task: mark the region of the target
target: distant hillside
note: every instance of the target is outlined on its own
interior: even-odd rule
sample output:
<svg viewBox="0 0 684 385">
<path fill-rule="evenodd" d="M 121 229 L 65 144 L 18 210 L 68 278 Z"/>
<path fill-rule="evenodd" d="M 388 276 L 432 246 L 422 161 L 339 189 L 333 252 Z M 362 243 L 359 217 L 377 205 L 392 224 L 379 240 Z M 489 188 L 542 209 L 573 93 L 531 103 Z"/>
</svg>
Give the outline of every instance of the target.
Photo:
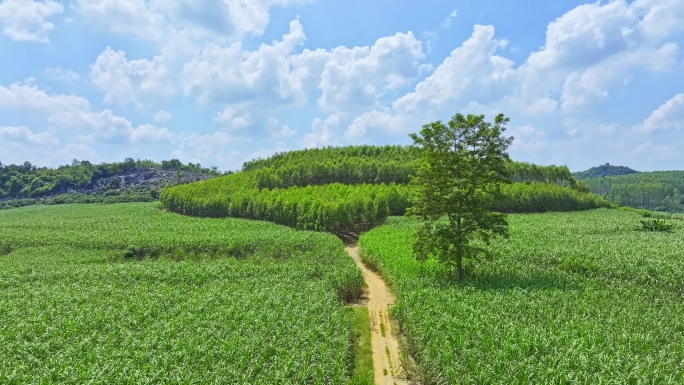
<svg viewBox="0 0 684 385">
<path fill-rule="evenodd" d="M 55 168 L 39 167 L 28 162 L 18 165 L 4 165 L 0 162 L 0 209 L 41 203 L 42 204 L 112 202 L 150 201 L 157 200 L 163 187 L 205 180 L 222 174 L 214 169 L 203 168 L 200 164 L 183 164 L 176 159 L 159 163 L 148 160 L 134 160 L 129 158 L 121 162 L 94 164 L 90 162 L 74 160 L 71 165 L 66 165 Z"/>
<path fill-rule="evenodd" d="M 586 180 L 586 179 L 603 177 L 625 175 L 637 173 L 640 172 L 625 166 L 614 166 L 607 163 L 601 166 L 593 167 L 585 171 L 577 172 L 572 174 L 576 179 L 581 180 Z"/>
<path fill-rule="evenodd" d="M 675 212 L 684 212 L 684 200 L 682 196 L 684 189 L 684 171 L 656 171 L 652 172 L 641 172 L 624 175 L 601 177 L 586 179 L 582 181 L 591 191 L 615 203 L 626 206 L 656 211 Z"/>
</svg>

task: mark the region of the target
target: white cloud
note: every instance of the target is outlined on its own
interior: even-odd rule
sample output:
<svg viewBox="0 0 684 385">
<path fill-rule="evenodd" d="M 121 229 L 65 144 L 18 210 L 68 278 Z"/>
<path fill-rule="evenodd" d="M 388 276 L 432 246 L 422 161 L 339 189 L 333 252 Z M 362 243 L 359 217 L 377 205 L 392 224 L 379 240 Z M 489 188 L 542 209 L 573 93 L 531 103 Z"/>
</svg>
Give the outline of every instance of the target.
<svg viewBox="0 0 684 385">
<path fill-rule="evenodd" d="M 679 148 L 681 143 L 660 144 L 656 144 L 651 141 L 645 141 L 634 148 L 631 152 L 632 155 L 645 158 L 649 160 L 663 160 L 679 158 L 681 155 Z"/>
<path fill-rule="evenodd" d="M 641 125 L 637 127 L 637 131 L 644 133 L 648 133 L 660 131 L 673 131 L 684 132 L 684 92 L 676 95 L 653 111 L 644 121 Z"/>
<path fill-rule="evenodd" d="M 161 41 L 168 35 L 172 26 L 165 20 L 164 16 L 151 8 L 149 3 L 144 0 L 130 0 L 126 1 L 112 0 L 76 0 L 76 6 L 83 19 L 97 29 L 103 31 L 124 35 L 133 36 L 144 40 Z"/>
<path fill-rule="evenodd" d="M 244 157 L 243 162 L 251 161 L 259 159 L 264 159 L 269 157 L 277 153 L 289 151 L 291 150 L 282 142 L 277 142 L 274 149 L 261 148 L 251 153 Z"/>
<path fill-rule="evenodd" d="M 312 148 L 321 147 L 335 143 L 337 143 L 339 139 L 336 132 L 340 124 L 340 117 L 336 114 L 332 114 L 324 120 L 319 118 L 315 118 L 312 123 L 312 131 L 304 135 L 300 145 L 304 148 Z"/>
<path fill-rule="evenodd" d="M 241 166 L 238 158 L 241 152 L 233 149 L 240 140 L 229 133 L 219 131 L 211 133 L 198 133 L 182 134 L 177 138 L 179 145 L 178 149 L 171 154 L 172 157 L 187 160 L 194 163 L 198 162 L 205 165 L 214 165 L 223 170 L 236 169 Z"/>
<path fill-rule="evenodd" d="M 47 76 L 55 80 L 65 82 L 70 82 L 77 81 L 81 79 L 80 75 L 71 70 L 60 68 L 52 67 L 54 68 L 45 68 L 45 72 Z"/>
<path fill-rule="evenodd" d="M 32 41 L 42 43 L 49 43 L 48 33 L 54 28 L 54 24 L 48 21 L 51 16 L 62 13 L 64 9 L 61 3 L 51 0 L 40 1 L 26 0 L 3 0 L 0 4 L 0 25 L 3 25 L 3 34 L 16 41 Z"/>
<path fill-rule="evenodd" d="M 247 34 L 261 35 L 270 21 L 269 10 L 275 6 L 288 6 L 306 3 L 307 0 L 141 0 L 118 1 L 114 0 L 77 0 L 80 13 L 85 20 L 97 28 L 112 33 L 136 37 L 141 39 L 162 42 L 169 36 L 181 34 L 198 41 L 205 39 L 226 43 L 239 41 Z"/>
<path fill-rule="evenodd" d="M 165 142 L 172 140 L 172 136 L 167 128 L 154 126 L 149 124 L 143 124 L 136 127 L 125 117 L 119 116 L 109 109 L 98 112 L 85 112 L 73 123 L 77 125 L 88 129 L 88 133 L 80 137 L 89 142 L 100 142 L 126 144 L 135 143 L 142 143 Z"/>
<path fill-rule="evenodd" d="M 403 117 L 399 116 L 394 116 L 386 110 L 384 111 L 373 110 L 358 116 L 354 119 L 344 134 L 345 139 L 354 139 L 363 137 L 367 134 L 367 130 L 377 130 L 385 132 L 401 132 L 407 128 Z"/>
<path fill-rule="evenodd" d="M 54 134 L 50 132 L 43 132 L 35 133 L 26 126 L 22 126 L 16 127 L 12 126 L 6 127 L 0 126 L 0 139 L 3 141 L 7 141 L 17 143 L 23 143 L 47 146 L 50 145 L 55 145 L 59 144 L 58 138 L 54 136 Z"/>
<path fill-rule="evenodd" d="M 649 69 L 653 71 L 666 71 L 671 69 L 676 62 L 678 53 L 677 44 L 668 43 L 659 48 L 641 47 L 637 49 L 621 52 L 607 58 L 599 63 L 584 70 L 570 73 L 564 81 L 562 95 L 562 109 L 567 110 L 576 110 L 600 101 L 608 97 L 610 88 L 618 84 L 629 80 L 629 74 L 636 69 Z"/>
<path fill-rule="evenodd" d="M 35 111 L 47 116 L 69 115 L 69 114 L 90 109 L 90 104 L 87 99 L 70 95 L 49 95 L 30 82 L 25 84 L 15 83 L 7 87 L 0 85 L 0 108 L 22 111 Z"/>
<path fill-rule="evenodd" d="M 31 84 L 15 84 L 8 87 L 0 86 L 0 109 L 9 109 L 26 113 L 31 116 L 39 116 L 48 123 L 55 126 L 65 133 L 72 134 L 81 131 L 88 131 L 82 137 L 92 141 L 99 140 L 122 143 L 170 141 L 173 135 L 167 129 L 145 124 L 135 127 L 127 118 L 117 115 L 112 111 L 108 109 L 98 112 L 91 110 L 89 102 L 85 99 L 77 96 L 67 95 L 51 95 Z"/>
<path fill-rule="evenodd" d="M 157 122 L 161 123 L 170 121 L 172 119 L 173 115 L 169 112 L 165 110 L 160 110 L 154 114 L 153 119 L 156 123 Z"/>
<path fill-rule="evenodd" d="M 198 56 L 183 66 L 183 84 L 185 94 L 193 97 L 201 103 L 238 103 L 248 101 L 270 104 L 290 104 L 304 101 L 305 97 L 302 87 L 302 77 L 306 76 L 306 69 L 292 69 L 288 58 L 296 47 L 304 43 L 305 37 L 299 20 L 295 20 L 290 23 L 290 31 L 283 36 L 282 40 L 271 45 L 262 45 L 255 51 L 249 52 L 244 50 L 241 43 L 234 43 L 226 47 L 215 44 L 210 44 L 201 50 Z"/>
<path fill-rule="evenodd" d="M 658 43 L 675 35 L 680 34 L 684 31 L 684 3 L 680 0 L 637 0 L 629 5 L 638 15 L 643 15 L 637 25 L 636 32 L 644 38 L 654 43 Z"/>
<path fill-rule="evenodd" d="M 458 14 L 456 9 L 455 9 L 442 21 L 441 26 L 443 28 L 448 29 L 451 27 L 452 21 L 456 18 Z"/>
<path fill-rule="evenodd" d="M 415 38 L 412 32 L 405 33 L 398 33 L 393 36 L 380 38 L 371 46 L 350 48 L 342 47 L 335 48 L 330 52 L 321 75 L 320 87 L 322 91 L 322 95 L 318 102 L 319 106 L 326 111 L 341 112 L 356 109 L 369 109 L 379 104 L 379 97 L 388 92 L 395 90 L 407 85 L 419 74 L 418 64 L 424 57 L 421 42 Z"/>
<path fill-rule="evenodd" d="M 599 2 L 577 6 L 548 25 L 545 46 L 539 51 L 532 54 L 528 60 L 528 64 L 537 70 L 546 70 L 556 68 L 582 68 L 597 63 L 607 56 L 620 52 L 629 46 L 627 29 L 635 23 L 635 16 L 624 1 L 618 0 L 603 4 Z"/>
<path fill-rule="evenodd" d="M 91 77 L 93 84 L 105 93 L 104 103 L 123 105 L 132 103 L 139 107 L 143 107 L 151 102 L 173 95 L 174 91 L 164 57 L 156 56 L 151 60 L 142 59 L 134 60 L 127 60 L 124 51 L 115 51 L 108 46 L 97 58 L 95 62 L 91 67 Z"/>
</svg>

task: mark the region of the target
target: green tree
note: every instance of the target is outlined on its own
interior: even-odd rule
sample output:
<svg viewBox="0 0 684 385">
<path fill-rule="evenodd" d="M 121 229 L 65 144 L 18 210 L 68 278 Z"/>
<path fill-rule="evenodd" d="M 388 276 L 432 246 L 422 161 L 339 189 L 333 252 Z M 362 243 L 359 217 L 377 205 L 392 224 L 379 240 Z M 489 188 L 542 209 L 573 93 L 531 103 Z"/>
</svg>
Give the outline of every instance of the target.
<svg viewBox="0 0 684 385">
<path fill-rule="evenodd" d="M 438 121 L 424 125 L 419 134 L 410 134 L 420 159 L 417 171 L 411 182 L 415 189 L 412 198 L 413 206 L 408 213 L 421 221 L 414 247 L 414 253 L 419 260 L 425 260 L 431 255 L 456 272 L 458 281 L 462 280 L 464 275 L 463 264 L 464 258 L 474 258 L 480 250 L 471 242 L 477 237 L 488 243 L 493 235 L 508 236 L 507 220 L 504 214 L 492 212 L 489 208 L 494 200 L 501 196 L 500 185 L 511 181 L 510 168 L 506 166 L 510 159 L 506 151 L 514 138 L 502 136 L 509 119 L 502 114 L 497 115 L 493 124 L 485 121 L 483 115 L 463 115 L 457 114 L 446 124 Z"/>
</svg>

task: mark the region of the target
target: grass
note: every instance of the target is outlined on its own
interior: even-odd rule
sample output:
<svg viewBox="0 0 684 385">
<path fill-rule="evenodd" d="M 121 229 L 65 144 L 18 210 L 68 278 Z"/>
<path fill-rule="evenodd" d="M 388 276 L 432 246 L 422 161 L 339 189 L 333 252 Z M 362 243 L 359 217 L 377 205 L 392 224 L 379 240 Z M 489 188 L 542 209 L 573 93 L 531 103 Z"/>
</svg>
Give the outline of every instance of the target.
<svg viewBox="0 0 684 385">
<path fill-rule="evenodd" d="M 392 218 L 386 224 L 367 233 L 359 239 L 363 256 L 377 266 L 397 294 L 393 315 L 399 320 L 401 333 L 406 337 L 408 353 L 415 359 L 419 372 L 415 374 L 427 384 L 455 383 L 504 384 L 546 383 L 557 384 L 684 384 L 681 365 L 684 360 L 684 287 L 684 261 L 681 257 L 684 226 L 681 222 L 674 222 L 673 233 L 640 232 L 639 214 L 615 210 L 596 210 L 587 212 L 515 215 L 509 216 L 511 235 L 510 240 L 498 240 L 488 249 L 491 255 L 471 264 L 473 275 L 464 283 L 458 286 L 453 275 L 431 261 L 421 265 L 411 254 L 411 239 L 417 223 L 404 218 Z"/>
<path fill-rule="evenodd" d="M 367 307 L 350 307 L 350 320 L 353 338 L 354 354 L 354 372 L 349 383 L 351 385 L 370 385 L 374 384 L 374 377 L 371 341 L 369 312 Z"/>
<path fill-rule="evenodd" d="M 363 288 L 362 276 L 344 252 L 341 242 L 332 235 L 298 231 L 268 223 L 231 219 L 199 219 L 163 212 L 154 204 L 36 206 L 0 211 L 0 383 L 6 384 L 215 383 L 247 384 L 262 383 L 296 384 L 307 383 L 335 384 L 346 383 L 352 378 L 355 352 L 345 299 L 357 295 Z M 123 254 L 132 248 L 151 251 L 141 258 L 126 259 Z"/>
</svg>

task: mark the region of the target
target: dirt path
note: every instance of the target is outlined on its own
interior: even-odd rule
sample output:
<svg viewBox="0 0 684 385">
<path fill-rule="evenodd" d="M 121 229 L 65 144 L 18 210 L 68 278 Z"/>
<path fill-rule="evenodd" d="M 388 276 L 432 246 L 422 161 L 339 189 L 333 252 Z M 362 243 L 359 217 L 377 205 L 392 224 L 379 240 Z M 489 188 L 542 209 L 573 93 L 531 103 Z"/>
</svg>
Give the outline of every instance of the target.
<svg viewBox="0 0 684 385">
<path fill-rule="evenodd" d="M 388 307 L 394 303 L 394 298 L 384 282 L 378 274 L 368 269 L 361 260 L 358 254 L 358 248 L 354 245 L 345 248 L 348 254 L 352 257 L 364 276 L 368 289 L 368 306 L 370 321 L 372 350 L 376 385 L 408 384 L 408 382 L 402 379 L 404 372 L 401 366 L 398 341 L 392 332 L 392 326 L 389 318 Z"/>
</svg>

